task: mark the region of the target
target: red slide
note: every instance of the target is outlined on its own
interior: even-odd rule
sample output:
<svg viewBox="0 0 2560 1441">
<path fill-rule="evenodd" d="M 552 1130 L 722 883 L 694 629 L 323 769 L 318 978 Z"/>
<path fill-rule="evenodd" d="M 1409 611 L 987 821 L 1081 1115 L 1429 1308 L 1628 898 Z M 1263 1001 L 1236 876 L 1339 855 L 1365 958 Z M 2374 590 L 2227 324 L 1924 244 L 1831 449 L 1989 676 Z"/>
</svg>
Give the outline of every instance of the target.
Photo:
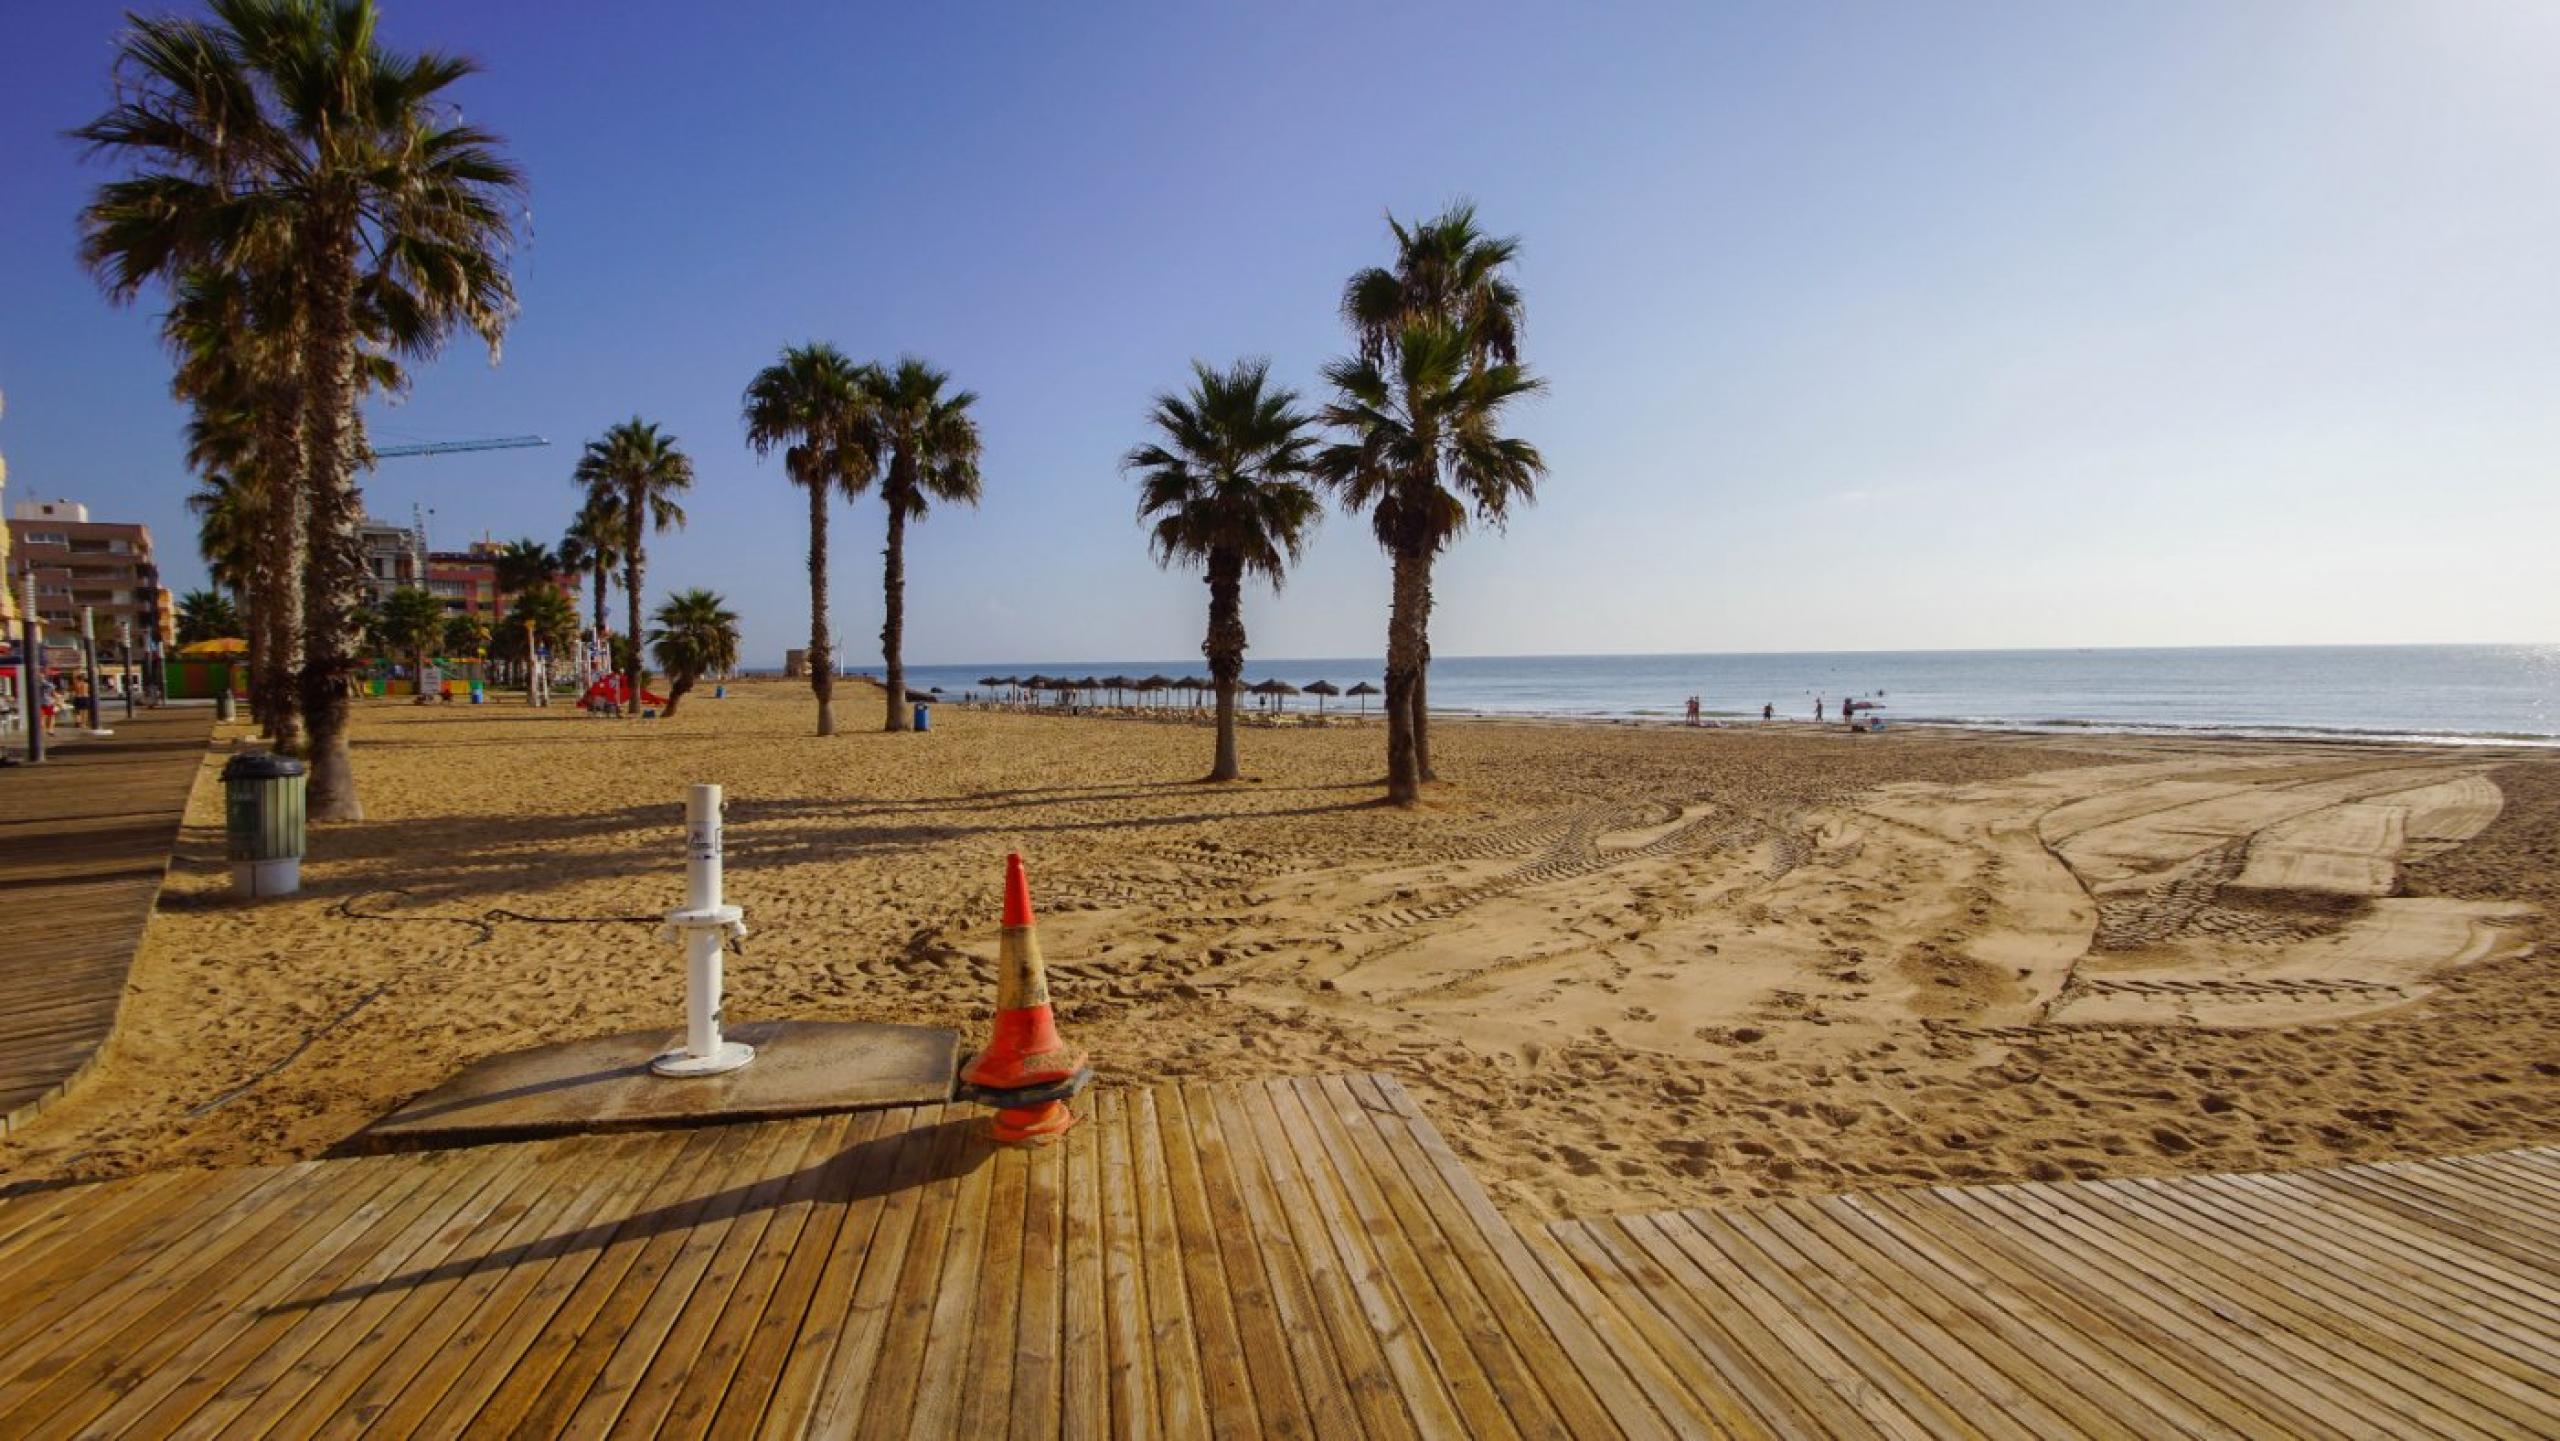
<svg viewBox="0 0 2560 1441">
<path fill-rule="evenodd" d="M 595 709 L 608 705 L 623 705 L 627 694 L 626 677 L 616 673 L 604 676 L 590 686 L 578 704 L 583 709 Z M 644 689 L 641 693 L 644 705 L 662 707 L 668 703 L 665 696 Z"/>
</svg>

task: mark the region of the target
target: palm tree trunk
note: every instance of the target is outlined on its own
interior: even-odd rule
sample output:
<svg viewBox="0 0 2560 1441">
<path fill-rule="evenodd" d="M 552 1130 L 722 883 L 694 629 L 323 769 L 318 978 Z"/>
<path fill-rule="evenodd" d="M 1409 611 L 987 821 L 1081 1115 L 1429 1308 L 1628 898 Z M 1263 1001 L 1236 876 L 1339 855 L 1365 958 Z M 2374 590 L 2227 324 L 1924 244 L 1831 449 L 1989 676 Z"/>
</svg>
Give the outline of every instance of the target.
<svg viewBox="0 0 2560 1441">
<path fill-rule="evenodd" d="M 1429 716 L 1427 697 L 1427 678 L 1430 659 L 1427 632 L 1422 647 L 1422 660 L 1414 675 L 1411 701 L 1413 740 L 1417 777 L 1428 783 L 1439 779 L 1431 766 L 1428 734 Z"/>
<path fill-rule="evenodd" d="M 642 545 L 644 499 L 635 487 L 627 499 L 628 513 L 624 580 L 630 659 L 627 674 L 629 716 L 636 718 L 640 715 L 645 666 L 640 640 L 642 579 L 645 563 Z"/>
<path fill-rule="evenodd" d="M 661 714 L 669 720 L 675 717 L 679 705 L 684 697 L 695 685 L 695 678 L 689 675 L 676 675 L 670 677 L 670 686 L 668 694 L 668 703 Z"/>
<path fill-rule="evenodd" d="M 304 740 L 301 711 L 295 693 L 295 673 L 301 657 L 305 490 L 302 483 L 303 417 L 290 382 L 273 386 L 258 448 L 262 483 L 267 492 L 264 523 L 254 564 L 259 583 L 255 634 L 261 651 L 253 662 L 252 689 L 264 695 L 261 717 L 277 753 L 299 752 Z"/>
<path fill-rule="evenodd" d="M 1213 783 L 1239 779 L 1236 729 L 1236 705 L 1247 639 L 1241 613 L 1242 553 L 1228 549 L 1213 549 L 1208 559 L 1207 580 L 1210 592 L 1208 629 L 1203 648 L 1217 694 L 1216 752 L 1213 768 L 1207 779 Z"/>
<path fill-rule="evenodd" d="M 604 643 L 607 625 L 607 613 L 610 566 L 600 554 L 594 565 L 594 594 L 595 635 L 599 644 Z"/>
<path fill-rule="evenodd" d="M 817 736 L 832 736 L 835 731 L 832 709 L 833 677 L 832 648 L 827 612 L 828 585 L 827 562 L 827 485 L 813 482 L 809 487 L 811 500 L 810 539 L 808 566 L 811 584 L 811 633 L 809 653 L 810 681 L 817 703 Z"/>
<path fill-rule="evenodd" d="M 912 728 L 905 705 L 904 671 L 902 653 L 903 603 L 903 539 L 906 516 L 894 500 L 890 505 L 887 541 L 884 551 L 884 623 L 881 634 L 888 700 L 885 731 L 902 732 Z"/>
<path fill-rule="evenodd" d="M 1429 602 L 1428 557 L 1409 546 L 1399 548 L 1394 556 L 1390 621 L 1387 642 L 1384 709 L 1388 727 L 1388 799 L 1393 804 L 1411 806 L 1420 800 L 1420 776 L 1415 749 L 1414 704 L 1420 675 Z"/>
<path fill-rule="evenodd" d="M 356 342 L 353 312 L 355 241 L 352 225 L 324 221 L 317 224 L 306 279 L 311 303 L 306 313 L 311 345 L 306 364 L 305 449 L 307 468 L 306 552 L 303 584 L 304 661 L 300 673 L 302 710 L 309 729 L 308 818 L 314 821 L 351 821 L 363 819 L 349 751 L 349 680 L 354 670 L 350 630 L 361 581 L 361 497 L 355 479 Z"/>
</svg>

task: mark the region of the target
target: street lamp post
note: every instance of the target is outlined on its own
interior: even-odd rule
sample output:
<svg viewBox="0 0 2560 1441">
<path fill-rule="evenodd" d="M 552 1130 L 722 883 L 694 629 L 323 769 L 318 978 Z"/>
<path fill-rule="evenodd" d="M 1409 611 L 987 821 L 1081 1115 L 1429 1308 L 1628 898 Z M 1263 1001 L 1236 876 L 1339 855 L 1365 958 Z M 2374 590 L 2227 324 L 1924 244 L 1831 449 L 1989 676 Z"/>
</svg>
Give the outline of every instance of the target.
<svg viewBox="0 0 2560 1441">
<path fill-rule="evenodd" d="M 22 611 L 23 625 L 22 644 L 23 692 L 28 732 L 26 758 L 29 763 L 41 763 L 45 758 L 45 743 L 40 703 L 43 677 L 40 653 L 41 623 L 36 609 L 37 585 L 34 571 L 31 565 L 24 574 Z"/>
<path fill-rule="evenodd" d="M 130 617 L 121 617 L 118 622 L 118 632 L 125 719 L 132 720 L 135 713 L 135 677 L 133 663 Z"/>
</svg>

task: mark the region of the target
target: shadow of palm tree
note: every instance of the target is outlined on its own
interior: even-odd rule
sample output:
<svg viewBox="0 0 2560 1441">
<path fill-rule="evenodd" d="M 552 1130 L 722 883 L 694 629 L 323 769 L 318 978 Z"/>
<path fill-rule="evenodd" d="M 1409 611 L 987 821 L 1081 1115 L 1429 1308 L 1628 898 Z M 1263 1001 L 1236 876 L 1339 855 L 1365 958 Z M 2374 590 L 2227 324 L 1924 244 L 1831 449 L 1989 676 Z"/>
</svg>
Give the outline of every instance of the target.
<svg viewBox="0 0 2560 1441">
<path fill-rule="evenodd" d="M 986 1162 L 995 1149 L 981 1121 L 952 1119 L 867 1139 L 794 1171 L 761 1176 L 718 1189 L 490 1250 L 476 1250 L 475 1242 L 505 1235 L 539 1197 L 541 1174 L 520 1181 L 517 1192 L 479 1223 L 459 1254 L 434 1265 L 273 1305 L 267 1315 L 313 1309 L 460 1279 L 484 1271 L 545 1262 L 627 1241 L 638 1242 L 775 1208 L 802 1194 L 830 1204 L 851 1205 L 962 1178 Z M 669 1174 L 648 1195 L 663 1194 L 686 1167 L 726 1167 L 738 1147 L 754 1143 L 751 1126 L 700 1129 L 682 1147 L 666 1148 Z M 600 1186 L 627 1172 L 632 1162 L 587 1168 Z M 582 1143 L 610 1148 L 610 1140 Z"/>
</svg>

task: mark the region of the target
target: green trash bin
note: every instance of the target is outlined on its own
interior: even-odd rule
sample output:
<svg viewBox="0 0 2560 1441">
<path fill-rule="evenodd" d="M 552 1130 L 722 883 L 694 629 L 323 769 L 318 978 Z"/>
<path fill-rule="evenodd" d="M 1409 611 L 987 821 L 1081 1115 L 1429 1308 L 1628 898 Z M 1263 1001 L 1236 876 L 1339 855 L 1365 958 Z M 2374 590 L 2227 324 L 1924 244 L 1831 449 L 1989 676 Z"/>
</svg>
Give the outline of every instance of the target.
<svg viewBox="0 0 2560 1441">
<path fill-rule="evenodd" d="M 268 752 L 252 752 L 235 756 L 222 771 L 226 795 L 226 833 L 235 891 L 243 898 L 289 895 L 299 890 L 299 867 L 306 850 L 305 764 L 297 759 Z"/>
</svg>

